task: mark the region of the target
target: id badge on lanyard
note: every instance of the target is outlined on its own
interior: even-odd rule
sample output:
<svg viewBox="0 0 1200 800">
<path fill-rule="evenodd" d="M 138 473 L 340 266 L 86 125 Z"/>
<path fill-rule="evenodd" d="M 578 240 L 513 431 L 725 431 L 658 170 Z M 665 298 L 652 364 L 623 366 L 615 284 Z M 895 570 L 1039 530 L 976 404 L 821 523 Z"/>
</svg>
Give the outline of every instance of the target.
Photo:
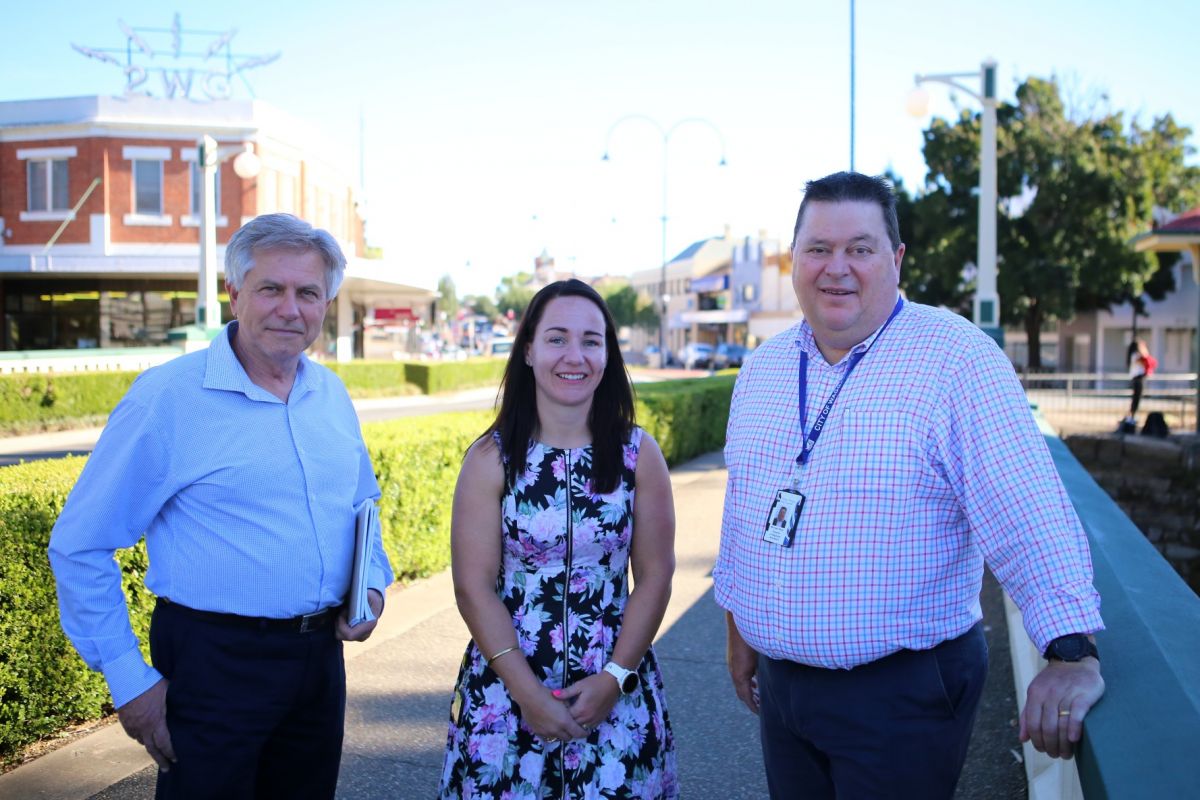
<svg viewBox="0 0 1200 800">
<path fill-rule="evenodd" d="M 795 488 L 779 490 L 772 504 L 764 530 L 763 538 L 768 542 L 785 547 L 790 547 L 794 541 L 800 517 L 806 497 Z"/>
<path fill-rule="evenodd" d="M 798 394 L 800 429 L 803 439 L 801 453 L 795 460 L 798 468 L 804 469 L 829 418 L 830 413 L 846 382 L 855 368 L 869 350 L 871 346 L 851 356 L 844 374 L 819 412 L 812 428 L 806 431 L 807 371 L 808 360 L 806 352 L 801 354 Z M 799 491 L 800 480 L 797 474 L 788 488 L 777 491 L 766 520 L 763 537 L 765 541 L 784 547 L 791 547 L 794 542 L 801 513 L 807 497 Z M 875 337 L 877 341 L 902 308 L 904 300 L 898 298 L 893 310 Z"/>
</svg>

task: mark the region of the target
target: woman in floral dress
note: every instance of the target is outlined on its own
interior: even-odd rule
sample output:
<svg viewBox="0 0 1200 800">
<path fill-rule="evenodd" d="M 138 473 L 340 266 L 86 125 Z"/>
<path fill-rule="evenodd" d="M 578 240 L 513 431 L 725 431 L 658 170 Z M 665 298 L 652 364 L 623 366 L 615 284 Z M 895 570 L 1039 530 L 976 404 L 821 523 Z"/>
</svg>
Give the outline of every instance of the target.
<svg viewBox="0 0 1200 800">
<path fill-rule="evenodd" d="M 453 576 L 459 609 L 472 635 L 456 684 L 439 793 L 440 798 L 501 798 L 505 800 L 623 798 L 674 800 L 679 794 L 674 747 L 660 671 L 651 646 L 666 607 L 674 565 L 674 516 L 668 468 L 654 439 L 634 425 L 634 401 L 610 314 L 599 295 L 588 285 L 572 279 L 551 284 L 534 295 L 519 329 L 504 376 L 501 406 L 494 424 L 468 451 L 455 489 L 452 527 Z M 627 566 L 632 569 L 635 589 L 628 589 Z"/>
</svg>

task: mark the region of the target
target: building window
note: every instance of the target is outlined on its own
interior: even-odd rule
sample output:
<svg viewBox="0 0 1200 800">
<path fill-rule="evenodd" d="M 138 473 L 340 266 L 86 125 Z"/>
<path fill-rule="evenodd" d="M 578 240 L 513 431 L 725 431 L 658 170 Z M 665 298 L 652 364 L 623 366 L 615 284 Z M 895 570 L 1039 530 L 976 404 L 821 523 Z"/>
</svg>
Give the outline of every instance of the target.
<svg viewBox="0 0 1200 800">
<path fill-rule="evenodd" d="M 123 151 L 124 158 L 130 163 L 131 195 L 131 213 L 124 215 L 124 225 L 170 226 L 173 222 L 172 216 L 164 212 L 164 162 L 171 160 L 171 148 L 151 146 L 124 146 Z"/>
<path fill-rule="evenodd" d="M 134 213 L 141 215 L 158 216 L 163 213 L 162 200 L 163 165 L 161 160 L 135 159 L 133 163 Z"/>
<path fill-rule="evenodd" d="M 28 190 L 28 210 L 33 212 L 64 211 L 69 210 L 68 183 L 68 159 L 32 159 L 27 162 Z"/>
<path fill-rule="evenodd" d="M 64 220 L 70 217 L 71 198 L 69 192 L 69 159 L 77 156 L 77 148 L 72 146 L 59 147 L 20 148 L 16 152 L 17 159 L 26 162 L 27 193 L 26 209 L 20 212 L 20 220 L 25 221 L 43 221 Z"/>
</svg>

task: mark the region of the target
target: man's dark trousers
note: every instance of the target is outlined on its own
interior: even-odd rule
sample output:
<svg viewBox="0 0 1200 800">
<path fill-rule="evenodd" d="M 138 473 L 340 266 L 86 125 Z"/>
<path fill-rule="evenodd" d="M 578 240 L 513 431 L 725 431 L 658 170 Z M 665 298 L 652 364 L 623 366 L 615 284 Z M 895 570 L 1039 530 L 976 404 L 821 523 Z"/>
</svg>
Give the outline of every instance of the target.
<svg viewBox="0 0 1200 800">
<path fill-rule="evenodd" d="M 158 774 L 156 800 L 204 798 L 333 798 L 336 786 L 344 732 L 345 676 L 341 642 L 335 638 L 332 622 L 307 632 L 234 624 L 202 618 L 179 606 L 159 601 L 153 614 L 150 635 L 152 663 L 168 680 L 167 725 L 178 761 L 167 772 Z"/>
<path fill-rule="evenodd" d="M 760 730 L 770 792 L 773 800 L 808 798 L 891 798 L 935 800 L 952 798 L 963 763 L 987 672 L 987 646 L 980 623 L 964 634 L 923 652 L 905 650 L 850 670 L 821 669 L 760 656 L 757 674 L 761 700 Z"/>
</svg>

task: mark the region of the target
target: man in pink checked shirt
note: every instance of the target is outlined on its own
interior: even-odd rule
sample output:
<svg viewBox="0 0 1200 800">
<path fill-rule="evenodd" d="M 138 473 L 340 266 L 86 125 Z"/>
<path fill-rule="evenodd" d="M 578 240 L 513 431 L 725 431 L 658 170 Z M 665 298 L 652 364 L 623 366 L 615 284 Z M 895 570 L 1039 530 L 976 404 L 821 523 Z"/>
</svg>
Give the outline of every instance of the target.
<svg viewBox="0 0 1200 800">
<path fill-rule="evenodd" d="M 772 798 L 953 797 L 988 667 L 979 598 L 985 561 L 1021 609 L 1027 631 L 1049 663 L 1030 685 L 1019 736 L 1051 756 L 1070 758 L 1081 735 L 1083 718 L 1105 690 L 1092 633 L 1103 628 L 1086 539 L 1009 361 L 991 339 L 958 315 L 901 299 L 897 286 L 905 247 L 899 240 L 894 194 L 886 181 L 854 173 L 838 173 L 808 184 L 798 215 L 793 245 L 793 286 L 806 320 L 760 346 L 741 371 L 733 396 L 725 454 L 729 472 L 720 551 L 714 573 L 716 600 L 728 613 L 728 666 L 737 696 L 759 716 L 763 753 Z"/>
</svg>

